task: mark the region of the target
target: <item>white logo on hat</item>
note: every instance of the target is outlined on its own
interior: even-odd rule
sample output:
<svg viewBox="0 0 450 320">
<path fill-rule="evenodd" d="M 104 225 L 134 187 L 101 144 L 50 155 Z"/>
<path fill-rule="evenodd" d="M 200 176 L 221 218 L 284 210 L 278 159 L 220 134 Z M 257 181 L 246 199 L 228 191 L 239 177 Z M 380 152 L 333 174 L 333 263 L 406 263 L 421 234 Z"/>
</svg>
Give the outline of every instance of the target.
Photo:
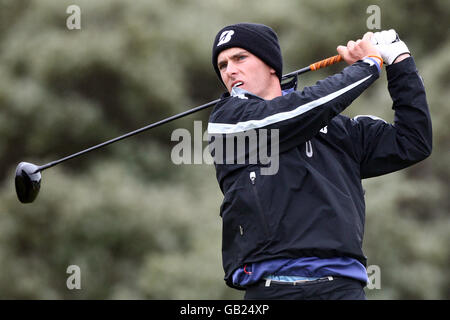
<svg viewBox="0 0 450 320">
<path fill-rule="evenodd" d="M 234 34 L 234 30 L 227 30 L 229 31 L 224 31 L 221 35 L 219 39 L 217 46 L 224 44 L 230 41 L 231 40 L 231 36 Z"/>
</svg>

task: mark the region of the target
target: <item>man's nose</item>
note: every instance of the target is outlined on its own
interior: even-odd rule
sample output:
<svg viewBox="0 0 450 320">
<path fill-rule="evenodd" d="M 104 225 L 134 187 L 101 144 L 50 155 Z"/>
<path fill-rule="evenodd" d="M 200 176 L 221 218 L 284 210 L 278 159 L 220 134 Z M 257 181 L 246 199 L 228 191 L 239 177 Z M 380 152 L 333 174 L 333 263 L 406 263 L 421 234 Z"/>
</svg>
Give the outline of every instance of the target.
<svg viewBox="0 0 450 320">
<path fill-rule="evenodd" d="M 238 71 L 234 63 L 230 61 L 227 65 L 226 70 L 227 71 L 225 71 L 228 76 L 235 75 L 237 72 Z"/>
</svg>

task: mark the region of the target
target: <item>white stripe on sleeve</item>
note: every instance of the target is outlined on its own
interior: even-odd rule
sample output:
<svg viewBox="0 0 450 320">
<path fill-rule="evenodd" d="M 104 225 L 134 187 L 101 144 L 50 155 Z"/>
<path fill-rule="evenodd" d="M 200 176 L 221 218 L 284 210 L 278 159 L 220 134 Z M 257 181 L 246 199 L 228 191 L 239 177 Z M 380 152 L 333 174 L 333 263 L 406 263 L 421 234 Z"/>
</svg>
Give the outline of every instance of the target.
<svg viewBox="0 0 450 320">
<path fill-rule="evenodd" d="M 242 132 L 253 129 L 261 128 L 272 124 L 290 119 L 298 116 L 330 101 L 352 89 L 369 79 L 373 75 L 370 75 L 348 86 L 328 95 L 300 106 L 290 111 L 274 114 L 259 120 L 250 120 L 234 124 L 220 123 L 208 123 L 208 134 L 230 134 Z"/>
</svg>

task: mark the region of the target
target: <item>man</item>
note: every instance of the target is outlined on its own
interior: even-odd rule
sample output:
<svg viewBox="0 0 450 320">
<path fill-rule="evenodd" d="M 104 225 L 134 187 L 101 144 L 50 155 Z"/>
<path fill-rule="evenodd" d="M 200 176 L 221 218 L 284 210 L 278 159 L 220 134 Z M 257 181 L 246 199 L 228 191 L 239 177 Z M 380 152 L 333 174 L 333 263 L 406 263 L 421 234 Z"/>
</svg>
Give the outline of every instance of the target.
<svg viewBox="0 0 450 320">
<path fill-rule="evenodd" d="M 245 299 L 366 299 L 363 289 L 367 281 L 366 258 L 362 251 L 365 214 L 364 193 L 360 179 L 382 175 L 404 168 L 425 159 L 431 152 L 432 139 L 431 124 L 424 87 L 408 49 L 393 30 L 365 34 L 363 38 L 338 47 L 337 51 L 349 65 L 340 73 L 320 81 L 315 85 L 295 92 L 296 81 L 281 85 L 282 58 L 277 36 L 271 28 L 260 24 L 242 23 L 228 26 L 219 31 L 214 41 L 212 53 L 213 67 L 227 90 L 210 115 L 208 133 L 217 140 L 253 130 L 261 137 L 263 130 L 270 130 L 273 144 L 276 148 L 279 166 L 274 173 L 262 174 L 268 163 L 222 161 L 217 156 L 218 151 L 229 160 L 236 148 L 223 151 L 216 147 L 212 152 L 215 157 L 216 175 L 224 197 L 220 212 L 223 222 L 222 252 L 226 283 L 232 287 L 246 290 Z M 339 114 L 380 76 L 383 62 L 386 66 L 389 91 L 393 100 L 396 121 L 393 125 L 373 116 L 346 117 Z M 245 139 L 245 160 L 249 157 L 250 143 Z"/>
</svg>

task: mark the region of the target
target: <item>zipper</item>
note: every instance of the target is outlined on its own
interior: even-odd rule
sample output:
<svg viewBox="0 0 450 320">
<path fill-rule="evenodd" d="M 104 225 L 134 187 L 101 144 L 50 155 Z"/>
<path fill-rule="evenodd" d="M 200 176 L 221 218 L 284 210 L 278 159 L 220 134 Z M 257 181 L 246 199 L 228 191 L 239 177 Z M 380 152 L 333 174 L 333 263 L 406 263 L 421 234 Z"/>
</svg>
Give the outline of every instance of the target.
<svg viewBox="0 0 450 320">
<path fill-rule="evenodd" d="M 312 144 L 311 140 L 310 140 L 306 142 L 306 154 L 310 159 L 313 155 L 313 151 Z"/>
<path fill-rule="evenodd" d="M 260 203 L 260 199 L 256 188 L 256 172 L 252 171 L 249 175 L 252 186 L 252 188 L 256 201 L 257 208 L 262 220 L 263 227 L 265 234 L 266 237 L 270 236 L 269 235 L 269 230 L 267 222 L 266 217 Z"/>
</svg>

